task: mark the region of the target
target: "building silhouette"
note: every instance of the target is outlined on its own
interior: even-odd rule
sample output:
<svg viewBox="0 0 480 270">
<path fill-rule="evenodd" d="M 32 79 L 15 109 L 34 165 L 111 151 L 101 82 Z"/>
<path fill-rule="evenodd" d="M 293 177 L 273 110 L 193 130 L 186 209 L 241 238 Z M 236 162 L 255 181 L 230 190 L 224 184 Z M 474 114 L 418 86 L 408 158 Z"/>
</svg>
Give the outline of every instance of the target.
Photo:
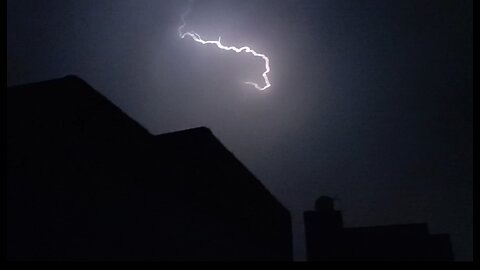
<svg viewBox="0 0 480 270">
<path fill-rule="evenodd" d="M 290 213 L 272 195 L 215 137 L 208 128 L 198 128 L 156 136 L 152 135 L 82 80 L 72 75 L 61 79 L 7 88 L 7 260 L 65 260 L 69 261 L 124 260 L 128 261 L 193 260 L 292 260 L 292 234 Z"/>
<path fill-rule="evenodd" d="M 427 223 L 414 224 L 347 228 L 343 227 L 342 213 L 334 208 L 334 199 L 322 195 L 316 202 L 315 211 L 306 211 L 304 215 L 307 251 L 307 260 L 312 261 L 453 261 L 453 255 L 449 235 L 443 234 L 429 234 Z"/>
<path fill-rule="evenodd" d="M 68 76 L 60 79 L 7 88 L 7 261 L 42 260 L 88 261 L 292 261 L 292 230 L 290 213 L 232 153 L 227 150 L 208 128 L 204 127 L 154 136 L 78 77 Z M 453 257 L 449 235 L 444 234 L 430 234 L 426 223 L 416 224 L 347 228 L 343 226 L 342 213 L 334 208 L 334 199 L 323 196 L 316 201 L 315 210 L 304 212 L 307 252 L 308 261 L 405 261 L 452 261 Z"/>
</svg>

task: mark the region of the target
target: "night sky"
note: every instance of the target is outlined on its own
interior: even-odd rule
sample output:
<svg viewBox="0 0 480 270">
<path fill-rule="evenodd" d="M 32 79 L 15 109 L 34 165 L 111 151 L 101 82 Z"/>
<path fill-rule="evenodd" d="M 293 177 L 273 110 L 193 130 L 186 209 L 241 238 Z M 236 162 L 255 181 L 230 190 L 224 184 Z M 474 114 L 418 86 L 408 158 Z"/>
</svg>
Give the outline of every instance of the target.
<svg viewBox="0 0 480 270">
<path fill-rule="evenodd" d="M 343 211 L 346 226 L 363 226 L 428 222 L 432 233 L 451 233 L 457 260 L 473 260 L 473 0 L 196 0 L 187 21 L 187 30 L 194 30 L 205 38 L 216 39 L 221 35 L 224 44 L 252 47 L 270 58 L 272 87 L 263 92 L 242 83 L 247 80 L 262 83 L 263 62 L 259 59 L 200 45 L 188 38 L 180 39 L 176 30 L 181 23 L 180 16 L 188 7 L 188 1 L 172 0 L 7 0 L 7 86 L 45 80 L 75 74 L 84 79 L 152 133 L 158 134 L 206 125 L 262 182 L 293 213 L 295 258 L 304 259 L 302 211 L 313 209 L 315 200 L 321 195 L 339 196 L 337 207 Z"/>
</svg>

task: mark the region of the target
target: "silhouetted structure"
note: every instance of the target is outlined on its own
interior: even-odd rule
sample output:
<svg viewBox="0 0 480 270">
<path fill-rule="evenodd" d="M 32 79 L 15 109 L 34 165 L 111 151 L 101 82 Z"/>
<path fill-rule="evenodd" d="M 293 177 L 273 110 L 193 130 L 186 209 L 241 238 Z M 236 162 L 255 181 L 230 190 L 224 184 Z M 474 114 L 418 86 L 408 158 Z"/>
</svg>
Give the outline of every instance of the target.
<svg viewBox="0 0 480 270">
<path fill-rule="evenodd" d="M 376 261 L 380 260 L 387 261 L 453 261 L 450 239 L 448 235 L 444 234 L 430 235 L 426 223 L 417 224 L 348 228 L 344 229 L 341 212 L 334 209 L 334 199 L 324 196 L 317 199 L 315 211 L 308 211 L 304 212 L 307 249 L 307 260 L 312 261 Z"/>
<path fill-rule="evenodd" d="M 62 79 L 8 88 L 7 99 L 7 260 L 292 260 L 292 242 L 290 214 L 246 168 L 219 142 L 207 128 L 200 128 L 157 136 L 152 135 L 79 78 L 70 75 Z"/>
</svg>

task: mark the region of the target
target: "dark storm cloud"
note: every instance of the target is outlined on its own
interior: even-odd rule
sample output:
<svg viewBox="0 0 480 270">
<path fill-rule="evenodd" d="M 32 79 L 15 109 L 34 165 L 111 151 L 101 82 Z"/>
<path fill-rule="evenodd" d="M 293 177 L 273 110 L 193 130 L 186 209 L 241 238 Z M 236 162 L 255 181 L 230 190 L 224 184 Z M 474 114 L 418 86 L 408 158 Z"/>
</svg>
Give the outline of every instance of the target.
<svg viewBox="0 0 480 270">
<path fill-rule="evenodd" d="M 353 0 L 327 1 L 210 0 L 196 1 L 187 26 L 208 38 L 216 39 L 220 35 L 225 43 L 249 46 L 270 56 L 272 89 L 262 92 L 241 84 L 246 80 L 261 80 L 262 64 L 258 60 L 212 49 L 178 37 L 177 28 L 180 24 L 180 15 L 187 7 L 188 1 L 15 0 L 7 3 L 7 85 L 43 80 L 73 74 L 79 75 L 152 132 L 156 134 L 203 125 L 209 126 L 225 145 L 237 155 L 294 214 L 297 257 L 301 258 L 303 250 L 301 211 L 312 208 L 316 197 L 323 194 L 339 196 L 348 226 L 429 221 L 432 232 L 451 232 L 457 259 L 473 259 L 473 39 L 473 1 L 420 0 L 394 1 Z"/>
</svg>

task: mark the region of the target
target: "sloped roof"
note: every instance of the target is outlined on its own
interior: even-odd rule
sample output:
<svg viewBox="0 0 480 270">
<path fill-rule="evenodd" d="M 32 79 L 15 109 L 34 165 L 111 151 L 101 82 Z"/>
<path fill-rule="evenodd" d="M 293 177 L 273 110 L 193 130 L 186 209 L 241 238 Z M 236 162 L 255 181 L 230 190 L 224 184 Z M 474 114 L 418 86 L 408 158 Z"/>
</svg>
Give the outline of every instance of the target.
<svg viewBox="0 0 480 270">
<path fill-rule="evenodd" d="M 203 127 L 154 136 L 78 77 L 69 76 L 56 80 L 7 88 L 7 138 L 8 179 L 7 187 L 8 215 L 7 241 L 13 254 L 39 252 L 44 259 L 46 253 L 65 258 L 72 258 L 80 248 L 83 255 L 92 258 L 127 256 L 134 258 L 196 259 L 214 258 L 264 258 L 291 259 L 291 233 L 290 214 L 247 168 L 227 150 L 208 128 Z M 36 241 L 46 251 L 25 251 L 26 242 L 34 248 Z M 131 246 L 110 247 L 112 241 L 127 241 Z M 68 246 L 73 242 L 77 241 L 78 247 Z M 97 247 L 91 248 L 92 240 Z M 156 249 L 157 253 L 152 255 L 151 251 Z"/>
</svg>

